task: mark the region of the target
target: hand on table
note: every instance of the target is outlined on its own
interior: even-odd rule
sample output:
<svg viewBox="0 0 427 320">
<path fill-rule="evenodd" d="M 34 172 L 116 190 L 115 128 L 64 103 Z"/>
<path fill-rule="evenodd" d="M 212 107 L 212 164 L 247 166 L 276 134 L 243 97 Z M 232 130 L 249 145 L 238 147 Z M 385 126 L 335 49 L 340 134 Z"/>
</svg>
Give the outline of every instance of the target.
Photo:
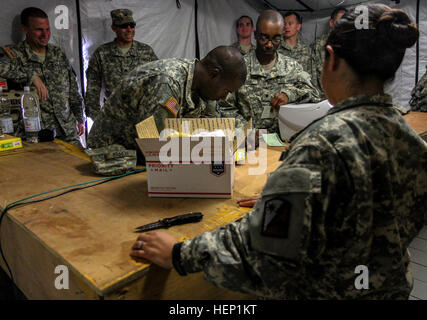
<svg viewBox="0 0 427 320">
<path fill-rule="evenodd" d="M 238 205 L 241 207 L 254 207 L 256 201 L 261 197 L 258 195 L 250 197 L 241 199 L 237 201 Z"/>
<path fill-rule="evenodd" d="M 130 254 L 132 257 L 145 259 L 163 268 L 168 269 L 173 268 L 172 259 L 172 250 L 177 241 L 174 237 L 166 233 L 156 232 L 148 232 L 140 235 L 135 242 L 132 247 Z"/>
<path fill-rule="evenodd" d="M 248 151 L 254 151 L 258 148 L 259 144 L 259 130 L 255 130 L 255 134 L 251 133 L 251 134 L 247 136 L 246 141 L 246 147 Z"/>
</svg>

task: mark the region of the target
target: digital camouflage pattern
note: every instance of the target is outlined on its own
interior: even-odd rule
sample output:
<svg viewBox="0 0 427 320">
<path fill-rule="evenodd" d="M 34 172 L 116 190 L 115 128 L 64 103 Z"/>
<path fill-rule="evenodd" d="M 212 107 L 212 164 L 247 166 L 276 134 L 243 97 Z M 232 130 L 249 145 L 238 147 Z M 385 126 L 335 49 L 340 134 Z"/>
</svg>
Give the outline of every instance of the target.
<svg viewBox="0 0 427 320">
<path fill-rule="evenodd" d="M 251 212 L 240 221 L 218 228 L 215 232 L 205 233 L 182 243 L 179 255 L 180 265 L 185 272 L 204 272 L 207 280 L 218 286 L 273 299 L 407 299 L 412 289 L 412 278 L 409 266 L 408 246 L 423 226 L 424 215 L 427 210 L 427 144 L 409 126 L 392 103 L 391 97 L 386 95 L 363 95 L 351 98 L 338 104 L 323 117 L 313 123 L 300 133 L 285 152 L 283 163 L 269 178 L 260 198 Z M 272 198 L 282 201 L 293 198 L 293 209 L 303 216 L 298 218 L 303 222 L 297 229 L 288 231 L 301 236 L 292 245 L 287 238 L 275 238 L 259 235 L 266 240 L 254 241 L 253 232 L 261 233 L 260 229 L 252 229 L 255 218 L 265 214 L 264 204 Z M 359 290 L 355 288 L 355 281 L 359 274 L 354 271 L 358 265 L 367 265 L 369 272 L 369 290 Z M 314 177 L 320 174 L 322 183 L 300 183 L 299 172 L 312 172 Z M 274 240 L 290 247 L 288 252 L 264 244 Z"/>
<path fill-rule="evenodd" d="M 243 127 L 252 117 L 253 121 L 253 127 L 257 129 L 266 129 L 270 132 L 275 132 L 279 133 L 278 121 L 276 116 L 262 119 L 262 115 L 265 108 L 269 107 L 271 101 L 275 95 L 283 92 L 289 97 L 289 103 L 296 103 L 319 102 L 319 94 L 317 90 L 313 85 L 309 74 L 303 70 L 301 66 L 295 60 L 278 53 L 276 64 L 272 70 L 268 71 L 264 71 L 257 59 L 255 50 L 252 50 L 244 57 L 247 68 L 247 76 L 245 84 L 236 92 L 229 94 L 225 101 L 219 101 L 218 106 L 222 117 L 230 117 L 236 119 L 236 127 Z"/>
<path fill-rule="evenodd" d="M 194 73 L 194 66 L 197 60 L 177 59 L 166 59 L 152 62 L 137 67 L 126 76 L 106 102 L 95 121 L 88 137 L 88 147 L 97 148 L 114 144 L 121 144 L 127 149 L 137 150 L 135 139 L 137 135 L 135 125 L 153 114 L 159 133 L 164 127 L 165 118 L 180 118 L 217 117 L 216 108 L 216 102 L 212 101 L 205 102 L 198 96 L 197 92 L 191 90 Z"/>
<path fill-rule="evenodd" d="M 48 100 L 40 100 L 41 122 L 42 128 L 46 128 L 55 129 L 58 138 L 74 144 L 80 144 L 76 129 L 77 122 L 84 123 L 83 104 L 83 100 L 79 91 L 75 73 L 70 64 L 66 56 L 60 48 L 50 44 L 47 45 L 45 61 L 42 63 L 26 42 L 26 40 L 16 45 L 8 46 L 16 58 L 11 60 L 12 69 L 26 70 L 24 73 L 17 73 L 17 77 L 10 74 L 10 77 L 5 77 L 17 82 L 23 82 L 24 77 L 31 77 L 32 74 L 37 74 L 44 83 L 48 91 L 49 95 Z"/>
<path fill-rule="evenodd" d="M 244 55 L 245 55 L 249 52 L 245 52 L 242 47 L 239 41 L 236 42 L 231 45 L 231 47 L 237 48 L 243 56 Z M 255 47 L 251 42 L 249 51 L 253 50 L 254 48 L 255 50 Z"/>
<path fill-rule="evenodd" d="M 321 76 L 323 67 L 323 63 L 325 59 L 325 48 L 327 40 L 329 36 L 329 31 L 315 40 L 310 46 L 312 58 L 312 69 L 311 73 L 313 80 L 314 84 L 319 91 L 322 99 L 326 99 L 326 97 L 322 87 L 321 80 Z"/>
<path fill-rule="evenodd" d="M 115 9 L 117 10 L 112 10 L 110 13 L 112 19 L 112 23 L 116 25 L 117 26 L 127 23 L 131 23 L 135 22 L 132 15 L 133 14 L 131 10 L 127 9 Z"/>
<path fill-rule="evenodd" d="M 303 68 L 307 73 L 311 74 L 312 70 L 312 60 L 311 51 L 308 45 L 305 44 L 300 41 L 298 41 L 296 45 L 292 47 L 282 38 L 282 42 L 278 50 L 278 52 L 288 57 L 295 59 Z"/>
<path fill-rule="evenodd" d="M 91 159 L 94 172 L 98 174 L 110 176 L 122 174 L 134 169 L 137 161 L 136 150 L 126 150 L 123 146 L 115 144 L 110 146 L 89 150 L 85 150 L 85 152 Z"/>
<path fill-rule="evenodd" d="M 86 73 L 87 81 L 87 87 L 85 99 L 86 113 L 87 116 L 95 119 L 101 109 L 100 102 L 100 95 L 103 85 L 104 89 L 105 98 L 108 98 L 120 82 L 123 77 L 136 67 L 144 64 L 148 62 L 158 60 L 152 48 L 148 45 L 134 40 L 129 51 L 125 54 L 122 53 L 116 41 L 104 44 L 97 48 L 89 62 L 89 66 Z"/>
<path fill-rule="evenodd" d="M 426 72 L 423 76 L 419 81 L 412 91 L 411 94 L 412 97 L 409 103 L 410 103 L 411 109 L 412 111 L 427 112 L 427 71 Z M 426 64 L 426 68 L 427 70 L 427 65 Z"/>
<path fill-rule="evenodd" d="M 21 65 L 19 63 L 12 51 L 7 47 L 6 48 L 0 47 L 0 77 L 8 79 L 12 79 L 13 77 L 14 82 L 18 83 L 24 86 L 31 83 L 34 75 L 31 70 L 27 70 Z M 4 50 L 8 50 L 7 52 Z"/>
</svg>

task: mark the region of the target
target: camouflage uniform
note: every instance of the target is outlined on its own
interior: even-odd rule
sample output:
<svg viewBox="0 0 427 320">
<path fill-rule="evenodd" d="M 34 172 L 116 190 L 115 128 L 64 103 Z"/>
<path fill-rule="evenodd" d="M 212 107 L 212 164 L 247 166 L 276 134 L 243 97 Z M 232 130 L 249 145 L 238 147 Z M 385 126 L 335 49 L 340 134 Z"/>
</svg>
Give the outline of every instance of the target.
<svg viewBox="0 0 427 320">
<path fill-rule="evenodd" d="M 12 79 L 13 77 L 14 82 L 18 83 L 24 86 L 31 83 L 32 79 L 35 74 L 30 70 L 25 70 L 25 68 L 19 64 L 15 56 L 11 50 L 7 47 L 4 48 L 0 48 L 0 77 L 8 79 Z M 4 51 L 8 49 L 8 52 Z"/>
<path fill-rule="evenodd" d="M 325 59 L 325 48 L 327 40 L 329 36 L 329 32 L 324 34 L 315 40 L 311 45 L 311 49 L 312 53 L 311 52 L 313 62 L 312 63 L 312 69 L 311 73 L 313 80 L 314 84 L 319 91 L 322 99 L 326 99 L 325 93 L 322 88 L 321 79 L 321 75 L 323 67 L 323 63 Z"/>
<path fill-rule="evenodd" d="M 43 64 L 29 46 L 25 40 L 19 44 L 8 47 L 16 58 L 11 61 L 13 68 L 18 65 L 21 70 L 26 70 L 28 74 L 24 77 L 31 78 L 31 74 L 37 74 L 44 83 L 48 91 L 49 95 L 48 100 L 41 100 L 40 104 L 42 128 L 51 128 L 56 130 L 57 137 L 71 143 L 80 144 L 77 133 L 76 122 L 84 123 L 83 106 L 83 100 L 79 92 L 76 75 L 63 51 L 58 47 L 48 44 L 46 48 L 46 56 Z M 9 74 L 11 79 L 16 82 L 22 82 L 25 72 L 16 76 Z"/>
<path fill-rule="evenodd" d="M 426 72 L 414 88 L 411 93 L 412 97 L 409 103 L 412 111 L 427 112 L 427 71 Z M 427 70 L 427 65 L 426 64 L 426 68 Z"/>
<path fill-rule="evenodd" d="M 278 50 L 278 52 L 284 55 L 294 59 L 300 64 L 307 73 L 311 74 L 312 70 L 312 60 L 310 47 L 300 41 L 298 41 L 296 45 L 292 47 L 283 39 L 281 44 Z"/>
<path fill-rule="evenodd" d="M 212 101 L 206 102 L 201 99 L 196 92 L 191 90 L 194 72 L 195 60 L 179 59 L 166 59 L 151 62 L 136 68 L 126 76 L 106 102 L 95 121 L 88 137 L 88 147 L 97 148 L 119 143 L 127 149 L 138 149 L 135 140 L 137 136 L 135 125 L 153 114 L 159 133 L 164 127 L 165 118 L 182 117 L 194 118 L 203 116 L 208 117 L 216 117 L 216 102 Z"/>
<path fill-rule="evenodd" d="M 279 132 L 277 117 L 261 119 L 265 107 L 269 107 L 271 101 L 275 95 L 284 92 L 288 97 L 290 103 L 316 102 L 320 101 L 317 89 L 312 85 L 310 75 L 304 71 L 300 65 L 294 60 L 279 53 L 276 64 L 272 70 L 268 71 L 264 71 L 257 59 L 255 50 L 253 50 L 244 57 L 247 68 L 247 76 L 245 84 L 236 92 L 229 94 L 226 100 L 218 102 L 219 110 L 222 117 L 232 117 L 236 119 L 236 127 L 242 127 L 251 117 L 253 120 L 253 127 L 259 129 L 266 129 L 270 132 Z"/>
<path fill-rule="evenodd" d="M 273 299 L 408 299 L 412 286 L 412 278 L 409 268 L 408 246 L 423 226 L 423 216 L 427 208 L 427 144 L 409 126 L 396 109 L 392 108 L 391 97 L 386 95 L 361 95 L 339 103 L 320 119 L 301 132 L 285 152 L 283 163 L 268 179 L 260 198 L 251 212 L 241 220 L 219 228 L 214 232 L 202 234 L 191 240 L 176 244 L 173 249 L 173 263 L 180 275 L 203 271 L 207 280 L 218 286 Z M 368 266 L 369 273 L 369 290 L 359 290 L 355 288 L 356 278 L 355 268 L 360 265 Z"/>
<path fill-rule="evenodd" d="M 100 96 L 102 85 L 105 87 L 105 97 L 108 98 L 124 76 L 138 66 L 158 59 L 151 47 L 145 44 L 134 40 L 128 52 L 124 55 L 120 50 L 116 41 L 104 44 L 96 49 L 91 59 L 86 73 L 87 81 L 87 87 L 85 101 L 86 115 L 94 119 L 101 109 L 100 104 Z"/>
<path fill-rule="evenodd" d="M 245 53 L 241 46 L 239 41 L 236 42 L 231 45 L 231 47 L 237 48 L 240 52 L 242 55 L 246 55 L 248 53 Z M 255 50 L 255 46 L 251 43 L 250 45 L 250 49 L 249 51 L 253 50 L 254 48 Z"/>
</svg>

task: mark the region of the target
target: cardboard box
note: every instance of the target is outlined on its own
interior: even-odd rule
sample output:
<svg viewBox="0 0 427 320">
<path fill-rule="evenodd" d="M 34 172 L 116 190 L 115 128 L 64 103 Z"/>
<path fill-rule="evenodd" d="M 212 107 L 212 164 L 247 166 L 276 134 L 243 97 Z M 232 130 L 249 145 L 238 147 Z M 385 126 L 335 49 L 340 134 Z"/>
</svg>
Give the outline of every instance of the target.
<svg viewBox="0 0 427 320">
<path fill-rule="evenodd" d="M 168 119 L 165 124 L 165 130 L 160 135 L 157 128 L 153 116 L 135 125 L 139 136 L 136 141 L 146 160 L 148 191 L 150 197 L 180 197 L 203 198 L 231 198 L 233 193 L 234 175 L 233 142 L 234 136 L 234 119 L 228 118 Z M 212 132 L 219 129 L 224 130 L 227 135 L 219 136 L 213 136 L 206 132 Z M 197 132 L 204 132 L 205 136 L 197 137 Z"/>
<path fill-rule="evenodd" d="M 0 152 L 3 151 L 15 149 L 22 148 L 22 143 L 21 138 L 12 136 L 5 134 L 2 136 L 4 137 L 0 137 Z"/>
</svg>

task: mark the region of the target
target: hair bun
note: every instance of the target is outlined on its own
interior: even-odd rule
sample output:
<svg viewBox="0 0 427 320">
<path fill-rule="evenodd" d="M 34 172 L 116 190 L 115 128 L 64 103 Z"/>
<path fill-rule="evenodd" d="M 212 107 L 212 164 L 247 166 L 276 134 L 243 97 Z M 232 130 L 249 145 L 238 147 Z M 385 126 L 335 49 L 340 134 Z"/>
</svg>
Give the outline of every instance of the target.
<svg viewBox="0 0 427 320">
<path fill-rule="evenodd" d="M 403 49 L 411 47 L 415 44 L 419 36 L 419 32 L 417 26 L 413 24 L 409 17 L 403 10 L 397 9 L 390 9 L 392 10 L 385 11 L 378 20 L 376 28 L 380 34 L 384 36 L 397 47 Z"/>
</svg>

